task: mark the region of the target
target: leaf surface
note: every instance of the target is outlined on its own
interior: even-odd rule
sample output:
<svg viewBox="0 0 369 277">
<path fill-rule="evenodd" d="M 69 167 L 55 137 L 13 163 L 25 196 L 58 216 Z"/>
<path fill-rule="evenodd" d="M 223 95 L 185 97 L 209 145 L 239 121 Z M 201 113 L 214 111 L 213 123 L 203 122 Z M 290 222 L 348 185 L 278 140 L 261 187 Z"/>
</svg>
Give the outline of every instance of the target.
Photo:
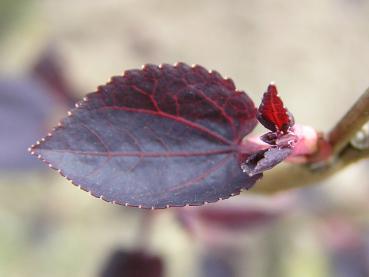
<svg viewBox="0 0 369 277">
<path fill-rule="evenodd" d="M 206 202 L 213 202 L 239 193 L 242 188 L 250 188 L 262 174 L 250 177 L 243 173 L 240 167 L 240 143 L 243 137 L 252 131 L 256 124 L 256 109 L 251 99 L 243 92 L 236 91 L 232 80 L 222 78 L 216 71 L 209 72 L 200 66 L 191 67 L 182 63 L 174 65 L 147 65 L 141 70 L 127 70 L 123 76 L 113 77 L 109 83 L 98 88 L 97 92 L 88 95 L 51 134 L 32 148 L 31 152 L 46 162 L 81 188 L 102 199 L 120 204 L 150 208 L 162 208 L 171 206 L 200 205 Z"/>
</svg>

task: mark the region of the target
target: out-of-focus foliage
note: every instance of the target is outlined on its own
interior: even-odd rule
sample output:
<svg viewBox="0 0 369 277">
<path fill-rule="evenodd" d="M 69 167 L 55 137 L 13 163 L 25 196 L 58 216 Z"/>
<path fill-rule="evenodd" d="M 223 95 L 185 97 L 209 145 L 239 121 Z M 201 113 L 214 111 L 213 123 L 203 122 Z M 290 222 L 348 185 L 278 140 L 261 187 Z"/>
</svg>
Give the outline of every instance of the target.
<svg viewBox="0 0 369 277">
<path fill-rule="evenodd" d="M 31 156 L 24 151 L 33 143 L 33 142 L 46 132 L 48 118 L 52 116 L 53 109 L 56 105 L 51 95 L 47 93 L 47 88 L 37 80 L 25 77 L 26 78 L 7 78 L 0 79 L 0 129 L 2 133 L 0 140 L 0 171 L 8 170 L 12 171 L 17 170 L 26 170 L 30 168 L 34 168 L 39 166 Z"/>
</svg>

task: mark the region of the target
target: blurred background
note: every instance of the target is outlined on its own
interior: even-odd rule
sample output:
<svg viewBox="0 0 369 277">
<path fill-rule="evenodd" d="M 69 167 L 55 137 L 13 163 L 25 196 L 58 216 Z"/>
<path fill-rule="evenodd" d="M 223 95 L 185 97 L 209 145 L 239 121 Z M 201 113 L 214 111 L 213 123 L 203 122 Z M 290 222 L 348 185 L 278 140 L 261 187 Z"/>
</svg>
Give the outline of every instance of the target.
<svg viewBox="0 0 369 277">
<path fill-rule="evenodd" d="M 328 131 L 369 85 L 369 0 L 318 0 L 304 1 L 282 0 L 235 0 L 225 1 L 203 0 L 178 1 L 168 0 L 108 0 L 104 1 L 0 0 L 0 276 L 77 276 L 130 276 L 127 272 L 135 267 L 148 269 L 152 275 L 142 272 L 132 276 L 238 276 L 369 276 L 369 221 L 368 210 L 369 184 L 368 161 L 356 164 L 323 183 L 309 188 L 299 189 L 272 196 L 243 195 L 201 208 L 170 209 L 150 212 L 113 205 L 95 198 L 75 187 L 27 153 L 27 148 L 54 126 L 77 99 L 126 69 L 137 68 L 146 63 L 173 63 L 177 61 L 203 65 L 233 79 L 240 90 L 245 90 L 257 104 L 270 81 L 275 81 L 286 105 L 299 123 L 310 125 L 322 131 Z"/>
</svg>

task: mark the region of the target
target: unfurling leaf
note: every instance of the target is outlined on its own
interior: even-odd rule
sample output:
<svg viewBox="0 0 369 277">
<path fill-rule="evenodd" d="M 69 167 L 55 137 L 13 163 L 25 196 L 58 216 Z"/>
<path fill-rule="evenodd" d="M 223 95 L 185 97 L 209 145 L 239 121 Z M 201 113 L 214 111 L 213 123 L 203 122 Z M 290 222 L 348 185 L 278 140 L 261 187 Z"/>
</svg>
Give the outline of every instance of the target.
<svg viewBox="0 0 369 277">
<path fill-rule="evenodd" d="M 120 204 L 150 208 L 162 208 L 171 206 L 200 205 L 206 202 L 213 202 L 239 193 L 241 189 L 251 187 L 262 175 L 257 173 L 251 177 L 243 173 L 241 167 L 242 148 L 241 139 L 251 132 L 257 123 L 255 106 L 246 93 L 237 91 L 232 81 L 224 78 L 214 71 L 209 72 L 200 66 L 190 67 L 182 62 L 174 66 L 168 65 L 157 66 L 148 64 L 141 70 L 132 70 L 125 72 L 124 76 L 113 77 L 109 83 L 99 87 L 97 91 L 88 95 L 52 133 L 30 149 L 31 153 L 37 156 L 81 188 L 102 199 Z"/>
<path fill-rule="evenodd" d="M 284 107 L 281 99 L 278 95 L 277 89 L 274 84 L 270 84 L 267 90 L 264 94 L 261 105 L 259 107 L 257 114 L 258 121 L 271 131 L 261 136 L 260 139 L 271 146 L 260 150 L 248 156 L 241 165 L 242 170 L 250 176 L 253 176 L 267 170 L 272 168 L 287 158 L 293 151 L 295 145 L 298 141 L 298 137 L 294 134 L 294 119 L 291 113 Z"/>
<path fill-rule="evenodd" d="M 294 120 L 292 114 L 284 107 L 281 99 L 278 95 L 278 92 L 276 87 L 273 83 L 268 86 L 267 92 L 265 92 L 263 97 L 262 102 L 258 110 L 257 117 L 260 123 L 264 125 L 268 129 L 274 132 L 280 131 L 281 132 L 286 133 L 290 127 L 294 126 Z"/>
</svg>

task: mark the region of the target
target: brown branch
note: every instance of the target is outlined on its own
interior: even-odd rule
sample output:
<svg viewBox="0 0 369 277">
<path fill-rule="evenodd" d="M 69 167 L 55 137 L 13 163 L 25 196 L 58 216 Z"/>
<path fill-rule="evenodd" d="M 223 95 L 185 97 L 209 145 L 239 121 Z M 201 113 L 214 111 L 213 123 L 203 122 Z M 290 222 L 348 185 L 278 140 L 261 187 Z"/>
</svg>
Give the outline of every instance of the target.
<svg viewBox="0 0 369 277">
<path fill-rule="evenodd" d="M 369 87 L 360 98 L 356 102 L 346 114 L 336 125 L 330 132 L 328 135 L 328 140 L 333 148 L 333 154 L 337 155 L 346 147 L 357 132 L 362 128 L 365 123 L 369 121 Z"/>
</svg>

